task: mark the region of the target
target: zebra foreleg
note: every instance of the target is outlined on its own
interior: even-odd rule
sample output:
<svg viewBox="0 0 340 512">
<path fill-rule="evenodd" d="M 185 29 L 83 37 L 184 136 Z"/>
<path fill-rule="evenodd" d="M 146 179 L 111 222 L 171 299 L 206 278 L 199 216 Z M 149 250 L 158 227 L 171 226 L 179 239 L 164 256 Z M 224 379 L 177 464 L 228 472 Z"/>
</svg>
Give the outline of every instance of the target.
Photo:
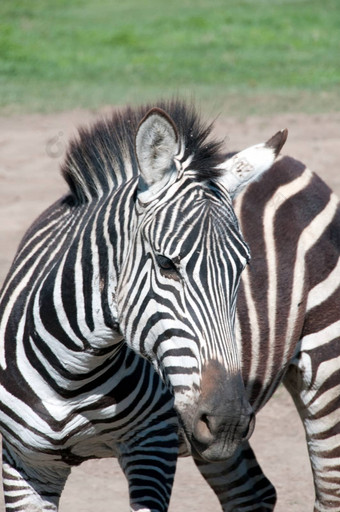
<svg viewBox="0 0 340 512">
<path fill-rule="evenodd" d="M 314 512 L 338 512 L 340 508 L 340 418 L 339 414 L 340 408 L 340 375 L 338 355 L 327 353 L 329 360 L 325 362 L 322 347 L 318 347 L 311 351 L 301 352 L 299 356 L 289 368 L 284 382 L 294 401 L 304 425 L 310 460 L 314 479 L 315 497 Z M 319 359 L 316 353 L 319 349 Z M 340 340 L 335 340 L 339 344 Z"/>
<path fill-rule="evenodd" d="M 150 434 L 143 439 L 139 438 L 138 443 L 134 442 L 132 446 L 123 445 L 120 449 L 121 453 L 118 459 L 128 481 L 130 501 L 130 510 L 141 512 L 166 512 L 168 509 L 176 467 L 178 448 L 177 434 L 174 440 L 174 434 L 162 436 L 162 432 L 158 432 L 158 435 L 152 437 Z"/>
<path fill-rule="evenodd" d="M 64 487 L 67 478 L 70 472 L 69 468 L 65 466 L 65 468 L 30 467 L 22 463 L 6 444 L 5 440 L 3 440 L 2 462 L 3 484 L 6 512 L 34 512 L 57 511 L 60 495 Z"/>
<path fill-rule="evenodd" d="M 195 462 L 202 475 L 213 490 L 218 498 L 224 512 L 268 512 L 273 510 L 276 502 L 276 493 L 274 488 L 270 482 L 264 475 L 248 442 L 244 442 L 234 455 L 226 461 L 215 463 L 209 463 L 197 460 Z"/>
</svg>

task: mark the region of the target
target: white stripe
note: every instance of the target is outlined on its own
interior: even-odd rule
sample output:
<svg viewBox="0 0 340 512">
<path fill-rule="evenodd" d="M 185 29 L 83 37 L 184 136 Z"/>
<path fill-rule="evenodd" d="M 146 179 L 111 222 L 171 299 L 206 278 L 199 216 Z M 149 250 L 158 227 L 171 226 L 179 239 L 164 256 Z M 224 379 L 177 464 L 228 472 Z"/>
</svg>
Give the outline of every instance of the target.
<svg viewBox="0 0 340 512">
<path fill-rule="evenodd" d="M 340 336 L 340 320 L 337 321 L 321 330 L 316 333 L 312 333 L 306 336 L 302 340 L 301 347 L 301 351 L 305 351 L 312 350 L 316 348 L 321 345 L 325 344 Z"/>
<path fill-rule="evenodd" d="M 263 221 L 263 227 L 266 250 L 266 257 L 268 273 L 268 290 L 267 294 L 269 335 L 268 336 L 268 349 L 266 369 L 262 379 L 262 384 L 265 388 L 272 380 L 272 371 L 274 360 L 276 345 L 276 338 L 277 334 L 276 330 L 277 296 L 277 276 L 278 272 L 277 265 L 275 237 L 274 231 L 275 219 L 278 210 L 287 200 L 307 187 L 311 180 L 313 174 L 307 168 L 304 173 L 293 181 L 278 188 L 275 192 L 272 198 L 267 204 L 264 212 Z M 290 347 L 289 338 L 286 341 L 286 346 Z M 262 400 L 260 395 L 257 400 Z M 254 406 L 256 408 L 257 402 Z"/>
<path fill-rule="evenodd" d="M 307 304 L 307 312 L 316 306 L 327 300 L 335 291 L 339 287 L 340 281 L 340 257 L 337 264 L 332 271 L 325 280 L 319 283 L 309 292 Z"/>
<path fill-rule="evenodd" d="M 324 375 L 321 376 L 321 380 L 317 377 L 315 384 L 311 389 L 306 392 L 301 392 L 301 397 L 305 405 L 308 409 L 310 416 L 312 416 L 316 414 L 325 407 L 325 404 L 329 404 L 335 399 L 340 396 L 340 384 L 326 391 L 314 401 L 314 403 L 310 404 L 314 397 L 319 391 L 319 385 L 323 382 L 330 377 L 333 372 L 334 368 L 328 373 L 327 369 L 323 370 Z M 337 364 L 336 372 L 339 367 L 339 359 L 334 364 L 334 366 Z M 330 424 L 325 424 L 325 430 L 329 430 Z M 324 363 L 324 369 L 327 364 L 327 362 Z"/>
<path fill-rule="evenodd" d="M 259 318 L 255 306 L 255 302 L 252 294 L 249 276 L 249 270 L 247 267 L 243 274 L 242 279 L 245 295 L 245 301 L 247 306 L 250 326 L 251 348 L 251 362 L 248 379 L 248 395 L 250 396 L 252 392 L 253 384 L 255 381 L 257 374 L 259 362 L 259 356 L 260 352 L 259 348 L 260 344 L 260 339 Z M 238 347 L 240 347 L 240 353 L 242 353 L 244 346 L 240 339 L 238 342 Z M 239 332 L 239 336 L 241 335 L 239 330 L 237 328 L 236 333 Z M 243 359 L 243 353 L 241 359 Z M 237 321 L 239 322 L 238 316 Z"/>
<path fill-rule="evenodd" d="M 65 277 L 63 276 L 65 264 L 66 259 L 68 255 L 68 250 L 64 256 L 59 266 L 56 276 L 54 284 L 53 295 L 53 302 L 56 315 L 60 325 L 70 340 L 74 343 L 80 348 L 84 348 L 84 345 L 81 339 L 79 339 L 74 332 L 69 322 L 64 306 L 62 295 L 62 289 L 63 287 L 62 282 Z"/>
<path fill-rule="evenodd" d="M 312 221 L 305 229 L 302 233 L 299 239 L 296 256 L 294 271 L 293 287 L 291 299 L 291 305 L 288 320 L 287 336 L 289 340 L 294 333 L 296 318 L 298 311 L 297 305 L 301 302 L 304 290 L 305 272 L 305 266 L 301 264 L 304 260 L 306 254 L 311 247 L 316 243 L 332 220 L 336 212 L 338 205 L 338 198 L 333 192 L 327 205 Z M 286 344 L 288 350 L 290 344 Z"/>
</svg>

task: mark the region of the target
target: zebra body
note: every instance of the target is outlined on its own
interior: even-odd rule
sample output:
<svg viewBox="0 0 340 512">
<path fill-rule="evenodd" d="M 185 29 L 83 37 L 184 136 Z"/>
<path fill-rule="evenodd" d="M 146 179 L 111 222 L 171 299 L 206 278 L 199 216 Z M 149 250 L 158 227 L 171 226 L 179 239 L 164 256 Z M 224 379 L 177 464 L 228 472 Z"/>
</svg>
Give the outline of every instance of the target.
<svg viewBox="0 0 340 512">
<path fill-rule="evenodd" d="M 32 324 L 30 342 L 27 347 L 20 347 L 19 339 L 16 348 L 18 364 L 12 361 L 7 348 L 6 369 L 2 371 L 10 373 L 3 381 L 6 387 L 2 392 L 1 424 L 4 429 L 4 482 L 8 489 L 7 507 L 13 500 L 15 510 L 55 510 L 60 493 L 72 466 L 90 458 L 117 456 L 128 476 L 128 464 L 143 465 L 148 478 L 154 480 L 152 469 L 155 461 L 160 484 L 154 484 L 155 490 L 146 502 L 146 509 L 160 510 L 169 499 L 177 456 L 177 419 L 173 407 L 173 398 L 147 360 L 138 356 L 123 342 L 113 317 L 107 318 L 105 323 L 99 314 L 94 319 L 97 325 L 90 330 L 85 319 L 85 305 L 77 302 L 78 314 L 73 319 L 65 314 L 55 284 L 60 276 L 67 284 L 66 290 L 78 300 L 76 285 L 72 280 L 64 253 L 70 236 L 76 241 L 82 229 L 77 215 L 69 223 L 65 222 L 65 205 L 63 201 L 53 206 L 46 225 L 37 223 L 27 235 L 19 251 L 23 265 L 35 266 L 30 279 L 34 300 L 25 297 L 26 316 Z M 143 502 L 137 494 L 148 484 L 147 479 L 140 481 L 136 490 L 131 489 L 131 502 Z M 20 325 L 22 312 L 18 308 L 18 318 L 11 311 L 13 326 Z M 22 480 L 32 483 L 18 496 L 17 488 L 22 488 Z M 51 333 L 56 331 L 58 323 L 64 328 L 58 332 L 58 344 Z M 22 382 L 26 369 L 30 368 L 27 384 L 23 386 Z M 18 275 L 27 273 L 19 264 L 16 268 Z M 51 264 L 58 256 L 59 262 L 51 273 Z M 99 303 L 99 296 L 94 294 L 92 307 Z M 75 335 L 75 322 L 82 333 Z M 134 484 L 133 476 L 128 477 L 132 488 Z M 84 344 L 83 348 L 78 347 L 80 339 Z M 99 276 L 93 275 L 94 282 Z M 40 254 L 41 245 L 45 248 Z M 14 478 L 18 482 L 13 486 Z"/>
<path fill-rule="evenodd" d="M 195 160 L 195 148 L 183 146 L 174 160 L 182 181 L 169 177 L 171 187 L 178 184 L 178 192 L 169 194 L 145 172 L 142 181 L 137 178 L 138 168 L 153 165 L 141 149 L 139 162 L 134 158 L 130 132 L 119 133 L 118 154 L 102 137 L 103 125 L 91 134 L 84 132 L 81 141 L 69 153 L 65 174 L 73 194 L 53 205 L 26 234 L 2 292 L 1 337 L 7 344 L 1 352 L 1 424 L 4 441 L 4 479 L 7 510 L 54 510 L 71 466 L 92 457 L 117 456 L 129 482 L 131 509 L 166 511 L 176 464 L 178 416 L 187 442 L 179 451 L 193 454 L 199 470 L 218 496 L 224 511 L 256 511 L 273 510 L 276 498 L 274 489 L 261 470 L 247 440 L 253 428 L 248 418 L 242 429 L 247 435 L 229 435 L 236 427 L 228 423 L 223 441 L 230 451 L 218 461 L 214 448 L 206 458 L 201 450 L 217 445 L 202 417 L 197 417 L 197 408 L 209 418 L 208 404 L 218 408 L 221 395 L 209 393 L 205 403 L 199 393 L 227 377 L 222 396 L 229 407 L 221 412 L 248 411 L 247 401 L 256 413 L 267 401 L 283 380 L 293 396 L 305 425 L 316 490 L 315 512 L 339 510 L 338 418 L 339 266 L 339 206 L 336 198 L 322 181 L 293 159 L 282 158 L 237 200 L 234 207 L 253 256 L 239 287 L 235 332 L 236 350 L 233 356 L 232 337 L 220 348 L 211 340 L 198 351 L 189 344 L 184 347 L 162 345 L 181 324 L 181 342 L 200 336 L 195 330 L 209 314 L 198 306 L 202 298 L 196 290 L 194 336 L 188 336 L 183 295 L 178 294 L 176 315 L 171 317 L 168 296 L 168 285 L 178 283 L 178 270 L 170 263 L 186 260 L 174 253 L 188 226 L 177 232 L 174 211 L 163 206 L 176 198 L 190 223 L 204 224 L 202 194 L 214 203 L 228 223 L 228 232 L 245 252 L 236 272 L 226 271 L 236 281 L 221 288 L 221 296 L 234 311 L 238 277 L 248 255 L 223 188 L 234 194 L 254 163 L 254 156 L 242 155 L 220 162 L 211 155 Z M 132 272 L 151 236 L 155 237 L 162 222 L 165 231 L 178 234 L 176 244 L 158 247 L 145 275 L 142 269 Z M 120 312 L 131 310 L 138 300 L 152 320 L 148 325 Z M 197 182 L 197 166 L 205 162 L 208 174 L 199 178 L 205 182 L 213 174 L 212 184 L 202 190 Z M 195 206 L 190 208 L 181 192 L 187 187 L 195 195 Z M 119 231 L 136 233 L 132 244 L 125 245 Z M 81 174 L 80 168 L 95 168 L 93 161 L 100 160 L 99 173 Z M 232 170 L 221 184 L 213 169 Z M 240 367 L 245 390 L 232 378 Z M 150 284 L 144 294 L 133 295 L 141 282 Z M 217 350 L 231 350 L 232 364 Z M 194 247 L 200 233 L 199 227 L 189 242 Z M 207 302 L 220 307 L 217 298 L 210 294 Z M 196 439 L 186 425 L 196 422 Z M 170 318 L 171 335 L 162 322 Z M 151 272 L 157 262 L 161 277 Z M 156 213 L 159 219 L 157 223 L 146 215 Z M 119 194 L 107 193 L 106 187 L 119 190 Z M 135 145 L 143 149 L 143 137 Z M 154 315 L 158 305 L 162 319 Z M 160 331 L 152 330 L 159 322 Z M 113 167 L 120 172 L 106 172 Z M 196 412 L 189 406 L 196 403 Z"/>
<path fill-rule="evenodd" d="M 338 198 L 321 179 L 296 160 L 285 157 L 276 161 L 270 170 L 248 188 L 236 201 L 235 207 L 245 238 L 249 244 L 252 256 L 250 264 L 243 273 L 238 295 L 237 312 L 237 339 L 242 361 L 242 371 L 248 398 L 256 413 L 265 405 L 281 382 L 285 384 L 293 398 L 304 425 L 315 485 L 315 512 L 340 511 L 339 414 L 340 401 L 339 396 L 340 376 L 339 372 L 340 342 L 340 208 Z M 214 465 L 198 462 L 200 470 L 217 494 L 225 511 L 256 511 L 273 510 L 276 499 L 275 490 L 264 475 L 248 442 L 245 442 L 227 462 L 221 462 Z"/>
<path fill-rule="evenodd" d="M 3 439 L 3 471 L 6 511 L 57 510 L 59 497 L 71 467 L 89 458 L 117 456 L 129 483 L 131 510 L 158 511 L 167 510 L 177 458 L 179 419 L 188 450 L 206 460 L 218 461 L 231 455 L 251 434 L 254 424 L 253 413 L 246 396 L 234 334 L 236 296 L 240 275 L 250 255 L 238 226 L 229 195 L 268 168 L 285 141 L 286 132 L 280 132 L 266 143 L 241 153 L 223 164 L 218 143 L 206 141 L 210 130 L 201 127 L 195 113 L 178 102 L 165 105 L 171 117 L 162 109 L 129 110 L 80 133 L 80 139 L 70 147 L 63 170 L 71 192 L 52 206 L 26 232 L 1 293 L 0 322 L 0 422 Z"/>
</svg>

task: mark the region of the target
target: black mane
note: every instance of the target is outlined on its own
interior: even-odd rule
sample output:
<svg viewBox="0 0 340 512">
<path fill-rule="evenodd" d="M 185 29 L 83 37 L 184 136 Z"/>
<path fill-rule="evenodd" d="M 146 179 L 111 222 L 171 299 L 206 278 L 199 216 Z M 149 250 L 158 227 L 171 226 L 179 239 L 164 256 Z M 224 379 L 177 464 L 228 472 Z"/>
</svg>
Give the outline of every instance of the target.
<svg viewBox="0 0 340 512">
<path fill-rule="evenodd" d="M 192 161 L 189 167 L 196 171 L 198 180 L 212 179 L 221 174 L 215 167 L 224 159 L 221 150 L 221 142 L 208 139 L 211 132 L 212 126 L 202 124 L 193 106 L 188 106 L 179 101 L 171 101 L 134 108 L 129 107 L 122 111 L 115 111 L 110 118 L 100 120 L 89 128 L 81 128 L 77 139 L 71 142 L 62 169 L 62 173 L 78 203 L 83 203 L 107 193 L 132 177 L 138 175 L 137 161 L 134 149 L 135 137 L 139 124 L 148 111 L 155 106 L 163 109 L 172 118 L 185 145 L 184 161 L 192 154 Z"/>
</svg>

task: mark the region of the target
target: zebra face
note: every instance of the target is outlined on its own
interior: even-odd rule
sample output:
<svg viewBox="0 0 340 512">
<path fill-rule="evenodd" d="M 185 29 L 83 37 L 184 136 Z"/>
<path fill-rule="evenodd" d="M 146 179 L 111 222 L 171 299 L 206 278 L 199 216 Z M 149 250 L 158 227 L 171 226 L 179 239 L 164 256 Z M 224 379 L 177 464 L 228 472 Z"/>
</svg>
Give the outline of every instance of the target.
<svg viewBox="0 0 340 512">
<path fill-rule="evenodd" d="M 129 253 L 123 266 L 117 288 L 117 299 L 120 327 L 129 346 L 152 363 L 174 394 L 176 407 L 188 442 L 194 455 L 209 460 L 219 460 L 230 457 L 239 444 L 251 435 L 254 425 L 254 416 L 246 397 L 240 370 L 240 364 L 234 336 L 234 324 L 237 289 L 241 273 L 249 258 L 248 248 L 241 235 L 229 195 L 222 182 L 199 182 L 193 172 L 176 158 L 180 150 L 175 126 L 164 112 L 152 111 L 141 124 L 136 141 L 136 150 L 141 173 L 139 188 L 137 194 L 135 231 L 131 236 Z"/>
<path fill-rule="evenodd" d="M 126 339 L 133 349 L 150 360 L 174 394 L 176 407 L 180 415 L 186 435 L 195 451 L 210 459 L 229 456 L 239 442 L 251 432 L 252 411 L 245 397 L 238 356 L 233 333 L 234 325 L 236 294 L 240 275 L 249 257 L 248 249 L 241 236 L 228 196 L 216 187 L 207 187 L 183 176 L 170 185 L 164 196 L 144 207 L 127 263 L 129 270 L 125 275 L 123 289 L 124 301 L 129 296 L 129 304 L 121 318 Z"/>
</svg>

